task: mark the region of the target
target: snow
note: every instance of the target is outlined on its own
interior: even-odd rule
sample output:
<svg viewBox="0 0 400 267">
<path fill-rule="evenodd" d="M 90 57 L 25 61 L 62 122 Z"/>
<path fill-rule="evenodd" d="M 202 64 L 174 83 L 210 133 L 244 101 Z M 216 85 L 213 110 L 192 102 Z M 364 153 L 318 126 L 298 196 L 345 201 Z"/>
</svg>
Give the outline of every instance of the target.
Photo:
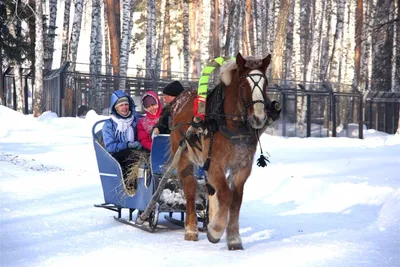
<svg viewBox="0 0 400 267">
<path fill-rule="evenodd" d="M 400 266 L 400 178 L 398 174 L 400 167 L 400 136 L 390 135 L 371 130 L 365 130 L 365 139 L 347 138 L 286 138 L 265 134 L 261 136 L 262 148 L 271 155 L 270 164 L 265 168 L 254 167 L 246 186 L 240 218 L 240 230 L 245 251 L 227 251 L 225 235 L 219 244 L 211 244 L 204 233 L 200 233 L 198 242 L 183 241 L 183 229 L 172 227 L 169 232 L 150 233 L 116 222 L 112 217 L 114 213 L 104 209 L 95 208 L 93 204 L 103 203 L 103 196 L 91 136 L 91 126 L 104 117 L 91 112 L 84 118 L 58 118 L 54 113 L 48 112 L 37 118 L 19 113 L 0 105 L 0 266 L 109 266 L 146 264 L 146 266 L 312 266 Z M 168 224 L 160 215 L 160 224 Z"/>
</svg>

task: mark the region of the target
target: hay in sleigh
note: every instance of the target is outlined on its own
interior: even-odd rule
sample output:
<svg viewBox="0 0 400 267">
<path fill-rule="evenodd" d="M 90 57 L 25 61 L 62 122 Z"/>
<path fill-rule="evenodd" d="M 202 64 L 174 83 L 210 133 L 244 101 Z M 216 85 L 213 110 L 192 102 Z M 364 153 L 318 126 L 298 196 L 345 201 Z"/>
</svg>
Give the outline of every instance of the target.
<svg viewBox="0 0 400 267">
<path fill-rule="evenodd" d="M 143 168 L 146 164 L 149 170 L 150 166 L 150 153 L 143 151 L 133 150 L 129 158 L 134 160 L 134 163 L 128 166 L 128 169 L 126 177 L 124 177 L 124 184 L 125 192 L 128 196 L 132 196 L 135 195 L 137 188 L 137 180 L 139 176 L 139 168 Z"/>
</svg>

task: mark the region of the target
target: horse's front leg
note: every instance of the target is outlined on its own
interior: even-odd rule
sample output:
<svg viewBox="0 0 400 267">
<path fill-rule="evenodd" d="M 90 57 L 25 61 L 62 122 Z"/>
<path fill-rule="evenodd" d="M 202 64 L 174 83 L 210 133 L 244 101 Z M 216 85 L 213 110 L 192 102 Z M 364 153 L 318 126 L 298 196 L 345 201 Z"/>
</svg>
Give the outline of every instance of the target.
<svg viewBox="0 0 400 267">
<path fill-rule="evenodd" d="M 232 199 L 232 194 L 226 179 L 223 169 L 216 165 L 213 165 L 208 172 L 209 176 L 209 182 L 215 190 L 215 195 L 212 200 L 215 201 L 213 212 L 214 213 L 208 226 L 207 236 L 209 241 L 212 243 L 218 243 L 220 240 L 227 226 L 228 222 L 228 214 Z"/>
<path fill-rule="evenodd" d="M 182 156 L 178 165 L 178 173 L 179 177 L 182 181 L 183 190 L 185 195 L 186 201 L 186 209 L 185 232 L 184 239 L 191 241 L 198 241 L 198 225 L 196 212 L 195 205 L 195 201 L 197 181 L 194 176 L 193 165 L 188 159 L 186 155 L 182 155 Z"/>
<path fill-rule="evenodd" d="M 243 250 L 242 242 L 239 231 L 239 218 L 240 210 L 242 202 L 244 185 L 251 172 L 251 167 L 247 168 L 243 168 L 237 171 L 233 178 L 231 189 L 233 194 L 232 203 L 230 207 L 228 227 L 227 228 L 227 244 L 229 250 Z"/>
</svg>

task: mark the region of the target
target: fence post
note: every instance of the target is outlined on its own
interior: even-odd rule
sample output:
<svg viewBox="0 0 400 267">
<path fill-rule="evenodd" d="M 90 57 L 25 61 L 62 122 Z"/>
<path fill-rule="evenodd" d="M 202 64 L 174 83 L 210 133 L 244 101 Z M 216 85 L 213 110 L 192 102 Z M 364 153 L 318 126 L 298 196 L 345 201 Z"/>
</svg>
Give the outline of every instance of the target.
<svg viewBox="0 0 400 267">
<path fill-rule="evenodd" d="M 65 92 L 65 75 L 64 75 L 66 71 L 70 65 L 70 62 L 66 61 L 64 64 L 61 68 L 59 75 L 59 116 L 61 117 L 63 116 L 62 111 L 63 111 L 62 100 L 64 98 Z"/>
<path fill-rule="evenodd" d="M 30 71 L 25 77 L 24 92 L 24 114 L 28 114 L 29 113 L 28 104 L 28 98 L 29 100 L 28 93 L 28 78 L 31 73 Z"/>
<path fill-rule="evenodd" d="M 287 110 L 286 105 L 286 94 L 282 91 L 281 90 L 282 100 L 282 136 L 286 136 L 286 111 L 287 113 L 286 108 Z"/>
<path fill-rule="evenodd" d="M 358 99 L 360 99 L 359 110 L 359 139 L 363 139 L 363 98 L 362 96 Z"/>
<path fill-rule="evenodd" d="M 16 112 L 17 108 L 17 92 L 16 87 L 15 76 L 11 77 L 13 78 L 13 97 L 12 95 L 13 99 L 13 108 Z"/>
<path fill-rule="evenodd" d="M 336 98 L 335 94 L 332 93 L 332 137 L 336 137 L 337 136 L 336 129 Z"/>
<path fill-rule="evenodd" d="M 306 95 L 307 107 L 306 114 L 307 130 L 307 137 L 310 137 L 311 135 L 311 95 L 307 93 Z"/>
</svg>

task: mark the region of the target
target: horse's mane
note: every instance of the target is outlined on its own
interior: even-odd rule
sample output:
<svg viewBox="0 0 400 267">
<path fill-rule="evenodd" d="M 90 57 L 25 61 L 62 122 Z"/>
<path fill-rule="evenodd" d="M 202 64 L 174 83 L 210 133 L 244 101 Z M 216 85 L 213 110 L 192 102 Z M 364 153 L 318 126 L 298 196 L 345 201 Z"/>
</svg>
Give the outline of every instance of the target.
<svg viewBox="0 0 400 267">
<path fill-rule="evenodd" d="M 220 77 L 222 82 L 227 86 L 231 83 L 232 79 L 232 71 L 237 69 L 238 65 L 237 67 L 236 60 L 234 59 L 230 59 L 224 63 L 221 67 L 220 72 Z M 243 58 L 247 61 L 246 62 L 244 67 L 251 69 L 257 69 L 257 68 L 262 66 L 262 58 L 251 56 L 247 56 Z"/>
</svg>

